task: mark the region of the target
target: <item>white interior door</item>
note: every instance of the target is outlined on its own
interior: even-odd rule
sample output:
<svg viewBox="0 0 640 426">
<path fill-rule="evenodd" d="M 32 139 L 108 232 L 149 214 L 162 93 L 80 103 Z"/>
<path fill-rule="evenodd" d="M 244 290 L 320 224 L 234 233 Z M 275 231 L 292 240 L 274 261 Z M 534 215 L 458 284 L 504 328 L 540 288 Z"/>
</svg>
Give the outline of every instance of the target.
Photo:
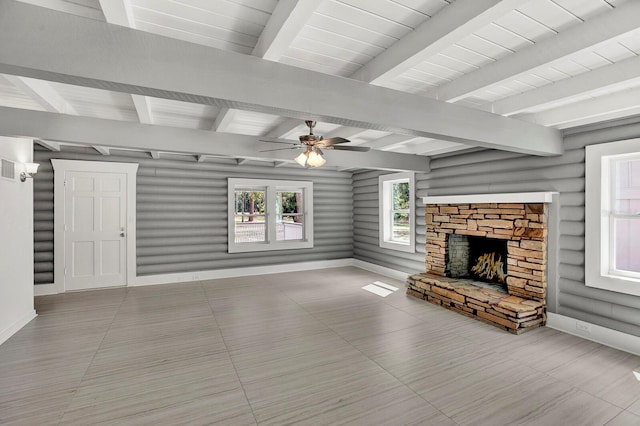
<svg viewBox="0 0 640 426">
<path fill-rule="evenodd" d="M 127 175 L 123 173 L 91 172 L 80 171 L 67 171 L 65 175 L 64 225 L 65 259 L 64 281 L 66 290 L 77 290 L 117 286 L 127 285 L 127 246 L 126 241 L 127 225 Z"/>
</svg>

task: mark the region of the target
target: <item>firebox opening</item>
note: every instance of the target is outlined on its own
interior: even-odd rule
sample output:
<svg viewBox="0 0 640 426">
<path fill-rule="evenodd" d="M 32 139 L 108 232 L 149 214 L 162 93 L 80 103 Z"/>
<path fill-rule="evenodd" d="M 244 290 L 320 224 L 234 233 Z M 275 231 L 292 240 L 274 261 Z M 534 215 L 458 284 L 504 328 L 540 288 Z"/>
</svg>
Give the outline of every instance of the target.
<svg viewBox="0 0 640 426">
<path fill-rule="evenodd" d="M 448 244 L 448 257 L 446 261 L 446 275 L 453 278 L 463 278 L 470 279 L 479 283 L 488 283 L 492 287 L 507 292 L 506 280 L 507 276 L 507 241 L 505 240 L 454 234 L 450 234 Z"/>
</svg>

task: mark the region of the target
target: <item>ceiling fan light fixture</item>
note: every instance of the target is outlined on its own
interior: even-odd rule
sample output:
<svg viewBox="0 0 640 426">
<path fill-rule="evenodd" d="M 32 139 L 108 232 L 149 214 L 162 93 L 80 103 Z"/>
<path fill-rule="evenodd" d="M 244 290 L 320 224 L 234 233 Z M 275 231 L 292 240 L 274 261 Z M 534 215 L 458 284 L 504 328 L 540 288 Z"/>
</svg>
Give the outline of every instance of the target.
<svg viewBox="0 0 640 426">
<path fill-rule="evenodd" d="M 300 165 L 300 166 L 305 167 L 307 163 L 308 159 L 308 152 L 306 151 L 301 153 L 296 157 L 295 157 L 294 161 Z"/>
<path fill-rule="evenodd" d="M 323 158 L 322 153 L 319 149 L 313 149 L 308 155 L 308 157 L 307 164 L 312 167 L 319 167 L 325 164 L 326 162 L 327 161 Z"/>
</svg>

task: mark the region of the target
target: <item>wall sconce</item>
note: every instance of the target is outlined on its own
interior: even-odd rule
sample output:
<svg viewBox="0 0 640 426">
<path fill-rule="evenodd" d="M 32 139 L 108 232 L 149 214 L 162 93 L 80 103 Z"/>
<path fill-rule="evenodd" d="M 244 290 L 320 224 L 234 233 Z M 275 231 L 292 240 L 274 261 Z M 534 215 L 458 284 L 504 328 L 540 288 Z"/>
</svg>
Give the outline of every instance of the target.
<svg viewBox="0 0 640 426">
<path fill-rule="evenodd" d="M 20 173 L 20 178 L 21 182 L 25 182 L 27 178 L 33 178 L 37 173 L 37 172 L 39 165 L 38 163 L 25 163 L 23 164 L 24 168 L 24 172 Z"/>
</svg>

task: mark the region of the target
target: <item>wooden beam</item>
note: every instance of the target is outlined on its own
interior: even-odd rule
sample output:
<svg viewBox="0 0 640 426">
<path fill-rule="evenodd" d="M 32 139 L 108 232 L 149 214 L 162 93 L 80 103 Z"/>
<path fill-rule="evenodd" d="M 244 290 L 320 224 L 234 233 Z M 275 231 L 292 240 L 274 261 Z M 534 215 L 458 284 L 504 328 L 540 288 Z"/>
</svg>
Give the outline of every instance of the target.
<svg viewBox="0 0 640 426">
<path fill-rule="evenodd" d="M 58 152 L 62 151 L 61 150 L 61 144 L 57 142 L 46 141 L 41 139 L 35 139 L 34 142 L 51 151 Z"/>
<path fill-rule="evenodd" d="M 109 120 L 5 107 L 0 107 L 0 135 L 13 136 L 35 136 L 35 138 L 93 146 L 104 146 L 114 148 L 136 149 L 149 152 L 155 151 L 181 153 L 195 155 L 208 155 L 271 161 L 289 161 L 293 159 L 290 151 L 260 152 L 258 137 L 172 127 L 142 124 L 133 122 Z M 387 170 L 403 170 L 428 171 L 428 163 L 425 157 L 410 155 L 372 151 L 367 153 L 344 151 L 332 151 L 326 150 L 325 157 L 329 166 L 338 167 L 350 167 Z"/>
<path fill-rule="evenodd" d="M 250 160 L 247 158 L 240 158 L 236 159 L 236 161 L 238 165 L 242 165 L 248 162 Z"/>
<path fill-rule="evenodd" d="M 227 132 L 229 127 L 233 120 L 235 115 L 235 110 L 227 108 L 222 108 L 216 117 L 214 124 L 212 128 L 213 131 L 222 132 Z"/>
<path fill-rule="evenodd" d="M 135 21 L 133 17 L 132 7 L 128 0 L 99 0 L 101 8 L 104 14 L 106 21 L 110 23 L 130 28 L 135 28 Z"/>
<path fill-rule="evenodd" d="M 274 164 L 274 168 L 278 168 L 284 166 L 288 164 L 290 164 L 290 162 L 286 161 L 275 161 Z"/>
<path fill-rule="evenodd" d="M 144 96 L 136 95 L 131 95 L 132 100 L 134 104 L 138 117 L 140 123 L 147 124 L 153 124 L 153 117 L 152 112 L 150 106 L 148 97 Z"/>
<path fill-rule="evenodd" d="M 563 152 L 561 133 L 555 130 L 465 107 L 347 79 L 234 53 L 51 11 L 17 2 L 1 1 L 0 6 L 0 73 L 10 74 L 177 100 L 244 109 L 301 119 L 314 119 L 338 124 L 427 137 L 461 143 L 537 155 L 557 155 Z M 308 101 L 322 98 L 322 102 Z"/>
<path fill-rule="evenodd" d="M 463 1 L 459 0 L 445 7 L 431 18 L 427 20 L 354 73 L 352 78 L 375 84 L 380 84 L 390 80 L 438 53 L 518 7 L 530 0 L 479 0 Z"/>
<path fill-rule="evenodd" d="M 492 85 L 507 81 L 521 74 L 529 73 L 534 68 L 550 64 L 556 61 L 561 60 L 572 54 L 588 49 L 592 49 L 637 29 L 640 12 L 640 1 L 632 1 L 622 4 L 608 12 L 594 17 L 561 32 L 555 36 L 544 39 L 533 45 L 524 48 L 495 62 L 485 65 L 481 68 L 431 90 L 427 93 L 437 99 L 453 102 L 471 95 Z"/>
<path fill-rule="evenodd" d="M 316 0 L 279 0 L 270 18 L 260 36 L 252 52 L 254 56 L 274 61 L 278 61 L 289 47 L 298 34 L 321 3 Z"/>
<path fill-rule="evenodd" d="M 491 112 L 508 116 L 526 111 L 535 107 L 542 107 L 564 99 L 582 95 L 588 92 L 633 81 L 637 81 L 640 77 L 640 55 L 628 59 L 568 78 L 531 90 L 499 100 L 488 105 L 484 109 Z"/>
<path fill-rule="evenodd" d="M 102 155 L 106 156 L 110 155 L 110 150 L 108 147 L 100 146 L 92 146 L 92 148 Z"/>
<path fill-rule="evenodd" d="M 206 158 L 209 156 L 203 155 L 198 155 L 196 159 L 198 163 L 201 163 L 206 161 Z"/>
<path fill-rule="evenodd" d="M 149 151 L 149 152 L 152 159 L 160 159 L 160 152 L 153 150 Z"/>
<path fill-rule="evenodd" d="M 302 120 L 298 119 L 287 119 L 282 123 L 272 129 L 264 136 L 270 138 L 280 138 L 282 137 L 296 128 L 304 124 Z"/>
</svg>

